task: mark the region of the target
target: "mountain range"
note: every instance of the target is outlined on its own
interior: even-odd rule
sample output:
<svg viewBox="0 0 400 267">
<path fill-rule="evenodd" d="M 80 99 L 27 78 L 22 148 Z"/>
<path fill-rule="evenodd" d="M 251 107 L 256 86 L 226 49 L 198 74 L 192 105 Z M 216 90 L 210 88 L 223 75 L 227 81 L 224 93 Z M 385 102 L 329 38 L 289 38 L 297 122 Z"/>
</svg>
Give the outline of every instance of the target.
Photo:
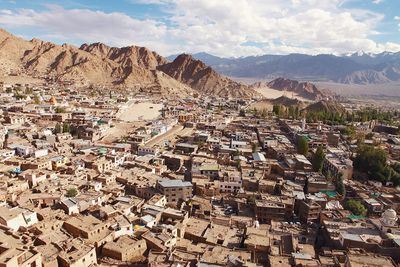
<svg viewBox="0 0 400 267">
<path fill-rule="evenodd" d="M 243 84 L 234 81 L 218 73 L 200 61 L 187 54 L 182 54 L 172 62 L 156 53 L 144 47 L 132 46 L 119 48 L 115 47 L 110 47 L 102 43 L 84 44 L 78 47 L 67 44 L 59 45 L 37 39 L 28 41 L 0 29 L 0 81 L 11 80 L 22 77 L 33 80 L 44 81 L 52 80 L 58 82 L 67 82 L 72 83 L 76 86 L 97 86 L 117 88 L 121 87 L 148 93 L 159 94 L 163 96 L 183 96 L 198 94 L 220 97 L 250 97 L 258 94 L 256 91 Z"/>
<path fill-rule="evenodd" d="M 94 86 L 106 88 L 122 88 L 141 93 L 149 93 L 166 97 L 204 95 L 218 97 L 245 97 L 264 96 L 271 99 L 269 89 L 291 92 L 308 100 L 319 100 L 329 98 L 329 93 L 320 90 L 314 85 L 308 82 L 300 82 L 293 80 L 323 80 L 354 84 L 388 83 L 400 80 L 400 53 L 383 53 L 375 55 L 360 53 L 345 56 L 321 55 L 313 56 L 300 54 L 255 56 L 240 58 L 223 58 L 204 53 L 191 55 L 185 54 L 166 58 L 144 47 L 133 46 L 123 47 L 111 47 L 102 43 L 84 44 L 79 47 L 67 44 L 59 45 L 37 39 L 25 40 L 0 29 L 0 82 L 15 82 L 21 78 L 25 82 L 66 82 L 77 87 L 85 87 Z M 271 82 L 257 82 L 250 86 L 228 77 L 245 77 L 269 80 L 280 77 Z"/>
<path fill-rule="evenodd" d="M 263 79 L 273 79 L 279 77 L 301 80 L 322 81 L 326 81 L 347 84 L 358 84 L 362 85 L 373 84 L 382 84 L 400 81 L 400 53 L 385 52 L 378 54 L 371 54 L 360 52 L 354 54 L 339 56 L 323 54 L 317 55 L 296 54 L 282 55 L 270 55 L 254 56 L 235 58 L 226 58 L 214 56 L 206 53 L 199 53 L 193 54 L 193 57 L 202 61 L 213 68 L 218 72 L 229 77 Z M 167 59 L 173 59 L 177 56 L 171 56 Z"/>
</svg>

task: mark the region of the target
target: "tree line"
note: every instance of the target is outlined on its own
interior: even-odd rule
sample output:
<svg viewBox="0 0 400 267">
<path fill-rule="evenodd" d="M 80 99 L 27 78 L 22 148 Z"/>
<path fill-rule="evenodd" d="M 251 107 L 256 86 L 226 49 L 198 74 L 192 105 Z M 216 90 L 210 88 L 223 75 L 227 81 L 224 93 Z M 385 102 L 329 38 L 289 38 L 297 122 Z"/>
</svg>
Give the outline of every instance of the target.
<svg viewBox="0 0 400 267">
<path fill-rule="evenodd" d="M 368 145 L 360 145 L 357 150 L 357 154 L 353 161 L 353 165 L 356 170 L 361 173 L 366 175 L 369 180 L 379 181 L 384 183 L 388 182 L 392 182 L 396 186 L 400 185 L 400 163 L 388 164 L 387 154 L 384 150 Z"/>
<path fill-rule="evenodd" d="M 320 111 L 312 111 L 300 110 L 298 106 L 291 106 L 287 107 L 283 105 L 279 104 L 277 105 L 273 105 L 273 109 L 272 111 L 274 115 L 280 118 L 289 119 L 299 119 L 305 117 L 306 121 L 309 123 L 321 121 L 327 124 L 331 125 L 335 125 L 348 123 L 355 122 L 365 122 L 375 120 L 389 124 L 395 124 L 400 115 L 399 111 L 385 111 L 377 109 L 371 108 L 366 108 L 352 112 L 347 111 L 343 112 L 333 112 L 324 110 Z"/>
</svg>

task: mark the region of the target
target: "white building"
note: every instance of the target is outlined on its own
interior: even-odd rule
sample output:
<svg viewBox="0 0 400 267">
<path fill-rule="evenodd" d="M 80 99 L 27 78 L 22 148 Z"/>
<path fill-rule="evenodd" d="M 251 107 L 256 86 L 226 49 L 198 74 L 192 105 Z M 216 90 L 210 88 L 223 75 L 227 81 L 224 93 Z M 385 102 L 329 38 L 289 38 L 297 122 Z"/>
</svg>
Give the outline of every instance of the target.
<svg viewBox="0 0 400 267">
<path fill-rule="evenodd" d="M 8 227 L 14 231 L 19 231 L 17 230 L 21 227 L 28 227 L 33 225 L 38 222 L 38 220 L 36 212 L 18 207 L 11 208 L 4 206 L 0 206 L 0 224 L 4 225 Z"/>
</svg>

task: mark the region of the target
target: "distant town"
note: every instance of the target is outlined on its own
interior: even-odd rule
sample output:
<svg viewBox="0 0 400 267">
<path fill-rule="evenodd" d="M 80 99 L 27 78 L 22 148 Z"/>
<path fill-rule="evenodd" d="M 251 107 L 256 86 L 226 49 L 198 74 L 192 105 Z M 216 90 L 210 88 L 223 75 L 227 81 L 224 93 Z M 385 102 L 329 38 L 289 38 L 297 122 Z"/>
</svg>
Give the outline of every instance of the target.
<svg viewBox="0 0 400 267">
<path fill-rule="evenodd" d="M 400 226 L 397 214 L 400 210 L 400 155 L 399 112 L 343 100 L 338 109 L 315 106 L 307 110 L 292 105 L 293 99 L 283 96 L 273 103 L 268 104 L 250 97 L 222 98 L 199 94 L 183 98 L 169 99 L 154 94 L 91 88 L 75 90 L 73 84 L 48 83 L 40 85 L 2 83 L 0 87 L 1 127 L 0 174 L 0 266 L 289 266 L 398 266 L 400 259 Z"/>
</svg>

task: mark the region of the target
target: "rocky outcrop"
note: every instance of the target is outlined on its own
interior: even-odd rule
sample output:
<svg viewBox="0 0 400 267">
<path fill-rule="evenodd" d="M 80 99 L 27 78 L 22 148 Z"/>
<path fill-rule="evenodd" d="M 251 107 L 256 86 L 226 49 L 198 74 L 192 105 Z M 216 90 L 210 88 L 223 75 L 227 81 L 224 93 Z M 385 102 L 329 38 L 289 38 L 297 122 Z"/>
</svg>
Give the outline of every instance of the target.
<svg viewBox="0 0 400 267">
<path fill-rule="evenodd" d="M 307 99 L 313 100 L 317 100 L 321 99 L 325 97 L 325 94 L 317 88 L 314 84 L 307 82 L 301 82 L 293 80 L 281 78 L 278 78 L 268 83 L 267 82 L 267 87 L 277 90 L 284 91 L 292 92 L 297 94 L 297 95 Z"/>
<path fill-rule="evenodd" d="M 204 64 L 202 61 L 194 59 L 191 55 L 185 54 L 180 55 L 172 62 L 158 67 L 158 69 L 162 71 L 177 80 L 204 94 L 222 97 L 226 96 L 231 97 L 248 97 L 258 95 L 255 91 L 244 85 L 219 74 L 210 67 Z"/>
</svg>

